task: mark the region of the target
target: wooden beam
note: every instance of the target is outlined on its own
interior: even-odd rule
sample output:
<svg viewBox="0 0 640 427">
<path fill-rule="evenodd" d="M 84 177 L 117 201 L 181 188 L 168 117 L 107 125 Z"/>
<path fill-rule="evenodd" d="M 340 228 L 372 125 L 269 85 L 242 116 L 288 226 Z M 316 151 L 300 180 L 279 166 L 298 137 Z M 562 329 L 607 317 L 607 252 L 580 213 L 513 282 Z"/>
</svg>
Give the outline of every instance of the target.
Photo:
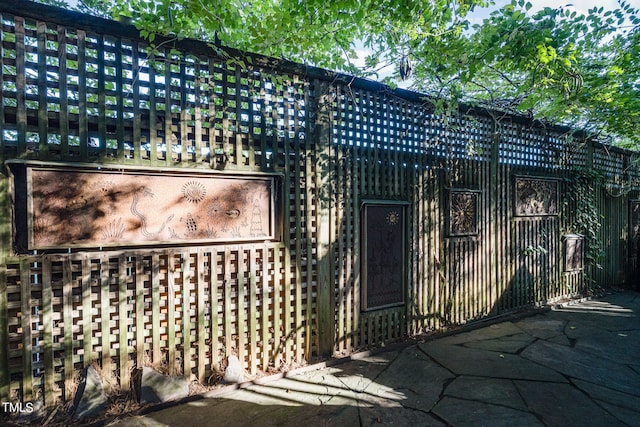
<svg viewBox="0 0 640 427">
<path fill-rule="evenodd" d="M 320 356 L 324 357 L 331 356 L 334 350 L 335 337 L 334 264 L 332 254 L 332 237 L 334 232 L 331 221 L 333 204 L 333 166 L 331 140 L 331 117 L 332 107 L 329 83 L 315 81 L 315 87 L 316 97 L 311 108 L 315 109 L 316 119 L 312 132 L 316 150 L 316 171 L 315 175 L 317 207 L 316 218 L 317 230 L 317 271 L 318 281 L 317 298 L 319 346 L 318 351 Z"/>
</svg>

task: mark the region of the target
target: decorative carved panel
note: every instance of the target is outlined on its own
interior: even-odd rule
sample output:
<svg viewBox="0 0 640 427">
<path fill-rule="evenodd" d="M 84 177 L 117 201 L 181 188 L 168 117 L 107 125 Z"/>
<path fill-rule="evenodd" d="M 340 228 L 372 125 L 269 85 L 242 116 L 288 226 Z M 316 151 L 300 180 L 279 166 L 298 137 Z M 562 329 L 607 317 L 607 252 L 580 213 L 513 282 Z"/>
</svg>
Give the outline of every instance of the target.
<svg viewBox="0 0 640 427">
<path fill-rule="evenodd" d="M 640 200 L 633 200 L 630 202 L 629 221 L 629 269 L 635 273 L 639 271 L 640 241 Z M 638 278 L 633 279 L 637 282 Z"/>
<path fill-rule="evenodd" d="M 115 246 L 169 243 L 266 240 L 274 238 L 274 178 L 262 176 L 228 176 L 201 174 L 185 174 L 101 171 L 88 171 L 28 168 L 27 175 L 30 213 L 29 230 L 29 249 L 84 246 Z"/>
<path fill-rule="evenodd" d="M 380 308 L 404 303 L 406 253 L 405 234 L 406 230 L 405 217 L 406 203 L 395 202 L 371 202 L 365 204 L 363 210 L 363 281 L 364 298 L 363 305 L 364 309 Z"/>
<path fill-rule="evenodd" d="M 558 181 L 554 180 L 525 177 L 515 177 L 515 216 L 546 216 L 558 214 Z"/>
<path fill-rule="evenodd" d="M 478 232 L 478 214 L 479 192 L 467 190 L 452 190 L 449 192 L 448 207 L 448 215 L 447 219 L 448 225 L 448 232 L 449 236 L 463 236 L 476 235 Z"/>
<path fill-rule="evenodd" d="M 639 244 L 640 236 L 640 201 L 634 200 L 630 202 L 630 241 L 632 241 L 636 250 L 640 248 L 640 242 Z"/>
</svg>

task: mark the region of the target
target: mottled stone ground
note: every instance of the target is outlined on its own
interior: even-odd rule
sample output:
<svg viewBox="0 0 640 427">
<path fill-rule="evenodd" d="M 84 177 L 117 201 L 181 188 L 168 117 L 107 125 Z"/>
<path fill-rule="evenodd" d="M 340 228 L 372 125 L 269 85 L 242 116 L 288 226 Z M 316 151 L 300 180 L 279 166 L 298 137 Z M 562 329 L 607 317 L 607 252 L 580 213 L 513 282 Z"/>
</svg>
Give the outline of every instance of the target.
<svg viewBox="0 0 640 427">
<path fill-rule="evenodd" d="M 624 292 L 511 321 L 504 322 L 432 340 L 393 351 L 246 387 L 232 392 L 179 405 L 138 417 L 129 417 L 116 423 L 120 426 L 306 426 L 414 425 L 427 426 L 640 426 L 640 293 Z"/>
</svg>

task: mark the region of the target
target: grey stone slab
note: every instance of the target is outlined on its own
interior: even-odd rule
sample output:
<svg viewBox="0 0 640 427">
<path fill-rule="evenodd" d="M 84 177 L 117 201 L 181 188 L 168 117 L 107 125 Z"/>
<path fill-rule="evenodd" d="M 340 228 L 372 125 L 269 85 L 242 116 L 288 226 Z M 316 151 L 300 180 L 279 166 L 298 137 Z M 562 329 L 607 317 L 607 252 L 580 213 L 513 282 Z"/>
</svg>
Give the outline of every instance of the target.
<svg viewBox="0 0 640 427">
<path fill-rule="evenodd" d="M 269 427 L 273 426 L 284 427 L 316 426 L 323 427 L 348 426 L 359 426 L 359 408 L 351 406 L 314 406 L 312 407 L 280 407 L 271 412 L 266 416 L 262 416 L 254 417 L 241 424 L 236 425 L 251 427 L 262 426 Z M 231 423 L 229 427 L 235 427 Z"/>
<path fill-rule="evenodd" d="M 638 324 L 634 324 L 634 320 L 633 316 L 616 314 L 610 314 L 594 312 L 590 310 L 585 310 L 579 306 L 558 310 L 557 315 L 567 320 L 567 332 L 578 337 L 590 334 L 590 331 L 596 330 L 613 331 L 637 328 Z"/>
<path fill-rule="evenodd" d="M 444 385 L 454 378 L 453 374 L 432 361 L 422 352 L 415 345 L 406 349 L 388 365 L 387 369 L 383 371 L 365 391 L 371 394 L 388 399 L 399 400 L 403 406 L 426 411 L 430 410 L 436 402 L 444 389 Z"/>
<path fill-rule="evenodd" d="M 623 300 L 619 300 L 615 297 L 610 299 L 604 299 L 587 301 L 577 304 L 564 307 L 556 311 L 558 315 L 570 320 L 570 325 L 575 328 L 574 333 L 579 334 L 581 329 L 585 330 L 591 328 L 613 331 L 624 329 L 631 329 L 640 327 L 640 309 L 636 304 Z"/>
<path fill-rule="evenodd" d="M 545 425 L 552 426 L 624 426 L 621 422 L 596 404 L 583 393 L 569 384 L 548 383 L 536 381 L 515 381 L 516 386 L 520 392 L 530 411 L 540 418 Z"/>
<path fill-rule="evenodd" d="M 638 304 L 637 293 L 628 293 L 623 292 L 604 297 L 582 302 L 578 304 L 565 307 L 560 310 L 567 311 L 582 312 L 586 314 L 590 314 L 601 315 L 611 317 L 613 321 L 620 320 L 627 318 L 635 318 L 632 323 L 640 324 L 640 318 L 638 318 L 640 307 Z"/>
<path fill-rule="evenodd" d="M 154 419 L 148 416 L 133 416 L 131 417 L 123 418 L 111 424 L 112 426 L 125 427 L 167 427 L 167 424 Z"/>
<path fill-rule="evenodd" d="M 603 331 L 578 338 L 575 345 L 576 348 L 610 360 L 616 363 L 635 364 L 640 363 L 640 331 L 635 331 L 623 330 L 621 331 Z"/>
<path fill-rule="evenodd" d="M 617 292 L 606 295 L 600 298 L 601 300 L 609 302 L 613 304 L 628 306 L 635 306 L 636 310 L 640 310 L 640 295 L 638 292 L 628 291 L 621 292 Z"/>
<path fill-rule="evenodd" d="M 290 404 L 267 404 L 228 399 L 217 402 L 217 399 L 205 399 L 176 406 L 146 415 L 143 421 L 139 418 L 124 420 L 116 425 L 120 427 L 150 427 L 169 426 L 190 427 L 213 426 L 239 427 L 246 426 L 298 426 L 302 424 L 317 426 L 359 425 L 358 406 L 324 405 L 313 406 Z"/>
<path fill-rule="evenodd" d="M 621 407 L 627 408 L 636 412 L 640 413 L 640 397 L 617 391 L 610 388 L 595 384 L 590 382 L 577 379 L 572 379 L 571 381 L 575 386 L 593 399 L 605 402 Z"/>
<path fill-rule="evenodd" d="M 240 383 L 244 382 L 244 370 L 237 356 L 233 355 L 229 355 L 227 358 L 227 366 L 225 370 L 223 380 L 228 383 Z"/>
<path fill-rule="evenodd" d="M 594 335 L 597 336 L 604 333 L 608 332 L 600 327 L 595 327 L 591 325 L 587 325 L 582 322 L 574 320 L 568 320 L 567 324 L 564 331 L 565 334 L 568 338 L 576 340 L 576 339 Z"/>
<path fill-rule="evenodd" d="M 499 405 L 504 406 L 523 411 L 527 410 L 526 406 L 512 380 L 488 378 L 462 376 L 457 378 L 445 388 L 444 395 L 457 398 Z"/>
<path fill-rule="evenodd" d="M 84 378 L 77 392 L 74 416 L 75 419 L 82 419 L 94 416 L 105 410 L 108 406 L 108 400 L 103 388 L 102 381 L 100 376 L 93 366 L 88 366 L 85 372 Z"/>
<path fill-rule="evenodd" d="M 447 424 L 445 424 L 429 413 L 404 407 L 397 408 L 377 407 L 360 408 L 360 426 L 397 426 L 401 427 L 410 426 L 439 427 L 443 427 Z"/>
<path fill-rule="evenodd" d="M 514 354 L 517 353 L 536 340 L 530 334 L 520 333 L 519 334 L 486 340 L 473 341 L 465 343 L 464 346 L 472 348 L 478 348 L 497 352 L 510 353 Z"/>
<path fill-rule="evenodd" d="M 219 395 L 219 396 L 205 399 L 209 407 L 213 407 L 214 405 L 218 405 L 222 408 L 228 406 L 232 406 L 237 402 L 241 402 L 255 404 L 261 406 L 278 406 L 282 405 L 289 406 L 301 406 L 305 404 L 304 401 L 294 395 L 289 396 L 278 390 L 265 389 L 261 387 L 250 387 Z"/>
<path fill-rule="evenodd" d="M 622 407 L 605 402 L 596 400 L 597 404 L 614 417 L 619 420 L 623 423 L 629 426 L 640 426 L 640 412 L 631 410 L 625 407 Z"/>
<path fill-rule="evenodd" d="M 284 378 L 267 384 L 259 385 L 253 385 L 244 389 L 245 394 L 249 392 L 253 394 L 250 401 L 257 402 L 262 398 L 268 397 L 274 399 L 279 399 L 282 404 L 295 403 L 309 405 L 316 405 L 327 404 L 329 400 L 333 400 L 334 404 L 350 404 L 357 407 L 357 393 L 340 384 L 342 386 L 336 386 L 305 381 L 298 377 Z"/>
<path fill-rule="evenodd" d="M 566 321 L 559 319 L 553 317 L 553 313 L 545 313 L 547 314 L 525 318 L 517 322 L 516 325 L 520 329 L 536 338 L 545 339 L 564 334 L 564 330 L 566 323 Z"/>
<path fill-rule="evenodd" d="M 565 335 L 559 335 L 548 338 L 545 341 L 554 343 L 565 346 L 570 347 L 575 344 Z"/>
<path fill-rule="evenodd" d="M 148 367 L 144 367 L 142 373 L 141 384 L 140 401 L 141 405 L 162 403 L 172 401 L 183 399 L 189 395 L 189 384 L 185 377 L 177 376 L 175 377 L 164 375 Z"/>
<path fill-rule="evenodd" d="M 297 426 L 304 424 L 312 426 L 349 425 L 358 425 L 359 415 L 358 402 L 351 400 L 347 401 L 340 397 L 334 398 L 326 396 L 329 403 L 302 404 L 297 401 L 289 401 L 279 398 L 275 400 L 270 396 L 260 396 L 254 393 L 254 399 L 247 393 L 239 393 L 235 392 L 230 394 L 210 411 L 204 411 L 209 413 L 208 423 L 205 415 L 199 419 L 205 420 L 205 424 L 194 423 L 189 425 L 198 426 L 202 425 L 241 426 Z"/>
<path fill-rule="evenodd" d="M 387 368 L 388 364 L 398 356 L 399 351 L 391 351 L 372 356 L 362 358 L 327 368 L 315 371 L 310 371 L 294 377 L 302 380 L 337 387 L 345 387 L 351 390 L 358 391 L 363 391 L 383 370 Z"/>
<path fill-rule="evenodd" d="M 422 350 L 443 366 L 457 375 L 514 379 L 527 379 L 544 381 L 567 382 L 565 378 L 557 372 L 553 370 L 515 355 L 459 346 L 446 345 L 434 341 L 418 345 Z"/>
<path fill-rule="evenodd" d="M 528 426 L 532 427 L 544 425 L 534 416 L 528 412 L 502 406 L 453 398 L 451 397 L 444 397 L 434 408 L 432 412 L 444 420 L 449 425 L 457 427 L 470 426 L 474 427 L 483 426 L 499 427 Z"/>
<path fill-rule="evenodd" d="M 446 337 L 438 338 L 439 342 L 450 344 L 457 344 L 488 340 L 508 336 L 518 335 L 523 333 L 523 330 L 511 322 L 504 322 L 490 325 L 467 332 L 462 332 Z"/>
<path fill-rule="evenodd" d="M 627 366 L 614 363 L 610 360 L 593 355 L 577 349 L 543 341 L 539 341 L 527 347 L 521 354 L 522 357 L 548 367 L 569 376 L 612 388 L 616 390 L 635 395 L 640 395 L 640 375 Z"/>
</svg>

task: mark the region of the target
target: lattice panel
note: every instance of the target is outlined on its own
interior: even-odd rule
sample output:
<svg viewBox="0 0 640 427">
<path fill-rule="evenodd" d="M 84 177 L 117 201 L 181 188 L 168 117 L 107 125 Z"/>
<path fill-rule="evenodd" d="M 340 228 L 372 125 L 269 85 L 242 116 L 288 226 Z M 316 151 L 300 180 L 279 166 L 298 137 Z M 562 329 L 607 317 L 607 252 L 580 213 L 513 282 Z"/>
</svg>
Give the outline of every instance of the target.
<svg viewBox="0 0 640 427">
<path fill-rule="evenodd" d="M 539 168 L 556 169 L 562 167 L 562 158 L 563 152 L 562 145 L 558 143 L 558 139 L 549 136 L 547 130 L 543 128 L 527 127 L 522 125 L 507 123 L 500 123 L 499 128 L 500 135 L 499 154 L 499 159 L 500 163 L 520 167 L 532 167 Z"/>
<path fill-rule="evenodd" d="M 560 153 L 557 168 L 564 170 L 578 169 L 586 167 L 588 163 L 587 154 L 587 143 L 583 140 L 566 133 L 559 133 L 553 130 L 550 130 L 548 136 L 548 142 L 557 153 Z"/>
<path fill-rule="evenodd" d="M 335 143 L 362 148 L 396 151 L 407 153 L 423 152 L 423 130 L 419 119 L 408 120 L 408 116 L 412 114 L 421 114 L 420 108 L 410 102 L 389 96 L 383 92 L 378 93 L 356 90 L 344 87 L 335 93 L 333 138 Z"/>
<path fill-rule="evenodd" d="M 348 88 L 341 88 L 335 93 L 333 138 L 335 143 L 360 148 L 378 149 L 382 152 L 389 151 L 415 155 L 422 154 L 437 158 L 489 160 L 490 156 L 493 130 L 491 120 L 480 117 L 467 116 L 445 117 L 434 114 L 429 106 L 421 103 L 412 102 L 389 95 L 385 92 L 374 93 Z M 412 164 L 417 160 L 413 159 Z"/>
<path fill-rule="evenodd" d="M 12 375 L 11 391 L 14 397 L 29 400 L 42 393 L 49 402 L 73 398 L 76 376 L 83 367 L 95 362 L 100 364 L 105 376 L 111 375 L 112 385 L 128 389 L 131 379 L 128 374 L 135 367 L 153 365 L 169 373 L 186 375 L 206 383 L 213 373 L 224 368 L 225 357 L 233 353 L 240 358 L 247 372 L 270 371 L 307 359 L 306 335 L 311 333 L 313 307 L 309 305 L 309 285 L 293 286 L 294 269 L 288 274 L 282 269 L 291 264 L 282 246 L 278 244 L 249 245 L 175 250 L 166 255 L 139 251 L 105 253 L 94 260 L 81 254 L 32 256 L 18 264 L 8 265 L 7 276 L 9 307 L 9 358 Z"/>
<path fill-rule="evenodd" d="M 593 157 L 593 167 L 603 173 L 608 182 L 610 182 L 621 185 L 625 169 L 625 159 L 627 156 L 623 153 L 616 150 L 610 150 L 606 147 L 598 147 L 594 150 Z"/>
<path fill-rule="evenodd" d="M 2 83 L 5 94 L 2 103 L 4 114 L 14 117 L 2 131 L 3 150 L 17 154 L 27 152 L 30 158 L 70 160 L 115 160 L 140 164 L 233 164 L 239 167 L 269 169 L 277 155 L 278 141 L 306 139 L 306 83 L 291 75 L 278 75 L 250 66 L 231 65 L 218 58 L 194 55 L 174 49 L 158 49 L 152 53 L 145 42 L 80 30 L 4 14 L 2 18 L 2 58 L 5 65 Z"/>
</svg>

